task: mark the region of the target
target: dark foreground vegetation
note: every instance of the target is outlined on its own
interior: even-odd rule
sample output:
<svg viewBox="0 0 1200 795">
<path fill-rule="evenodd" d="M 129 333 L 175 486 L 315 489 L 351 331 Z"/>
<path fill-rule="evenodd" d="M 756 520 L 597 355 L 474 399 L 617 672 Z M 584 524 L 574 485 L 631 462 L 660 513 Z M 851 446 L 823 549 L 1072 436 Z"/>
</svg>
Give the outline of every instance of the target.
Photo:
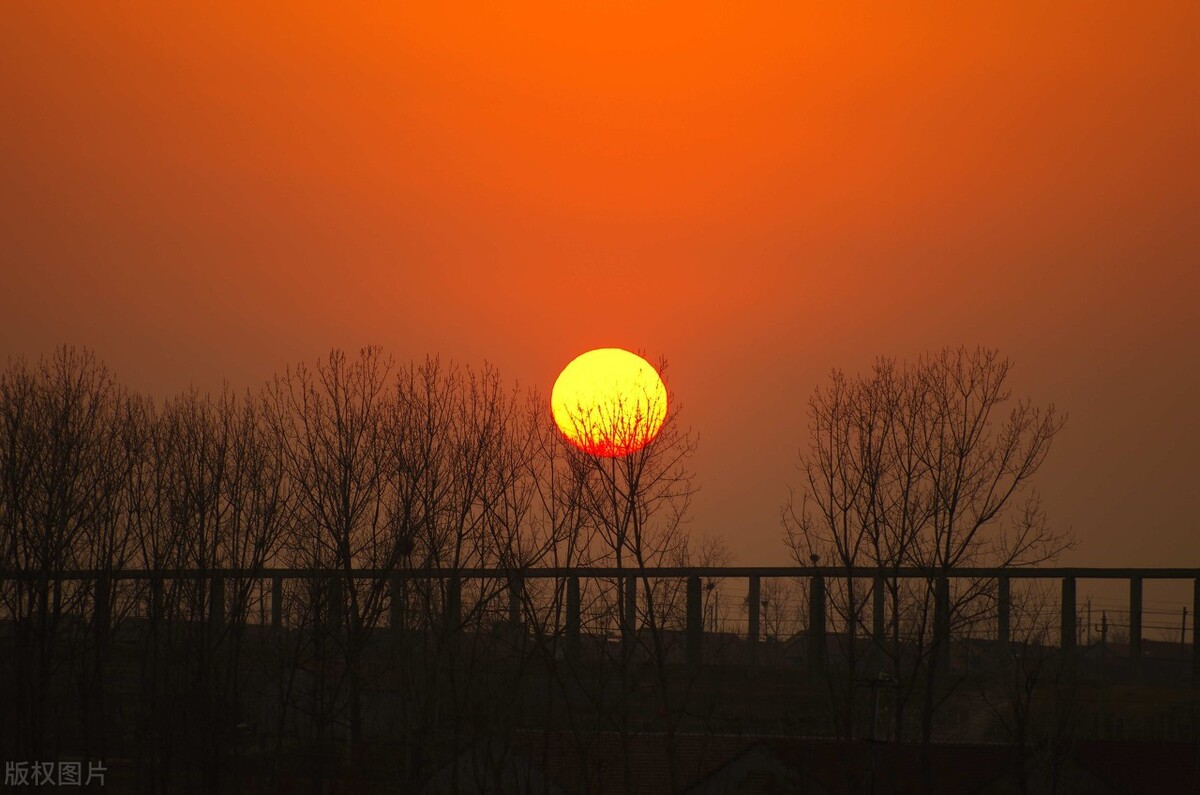
<svg viewBox="0 0 1200 795">
<path fill-rule="evenodd" d="M 1017 567 L 1047 563 L 1070 541 L 1050 528 L 1029 485 L 1062 423 L 1053 412 L 1012 400 L 1004 387 L 1008 364 L 989 351 L 947 351 L 905 368 L 883 360 L 866 378 L 835 378 L 810 401 L 811 444 L 800 457 L 804 479 L 785 508 L 785 540 L 801 570 L 730 573 L 721 542 L 690 538 L 684 524 L 693 487 L 687 464 L 695 443 L 674 409 L 656 442 L 622 460 L 587 456 L 562 443 L 539 398 L 508 388 L 495 373 L 426 363 L 399 367 L 371 349 L 285 372 L 255 394 L 186 395 L 162 403 L 124 390 L 90 354 L 66 350 L 39 364 L 10 363 L 0 380 L 0 756 L 7 761 L 104 760 L 111 791 L 688 792 L 1063 792 L 1184 791 L 1194 784 L 1200 730 L 1191 651 L 1141 642 L 1076 644 L 1073 576 L 1048 590 Z"/>
</svg>

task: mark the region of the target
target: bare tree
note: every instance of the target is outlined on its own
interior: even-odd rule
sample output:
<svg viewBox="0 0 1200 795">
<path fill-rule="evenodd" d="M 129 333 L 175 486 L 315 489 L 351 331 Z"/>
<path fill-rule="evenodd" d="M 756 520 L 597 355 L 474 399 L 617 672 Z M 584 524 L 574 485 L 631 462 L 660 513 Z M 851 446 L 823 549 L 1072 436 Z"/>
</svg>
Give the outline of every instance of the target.
<svg viewBox="0 0 1200 795">
<path fill-rule="evenodd" d="M 693 485 L 685 465 L 695 440 L 672 419 L 651 446 L 617 460 L 583 454 L 564 445 L 539 399 L 506 386 L 494 369 L 445 368 L 436 360 L 397 369 L 374 348 L 353 359 L 337 351 L 315 367 L 290 369 L 253 400 L 192 392 L 162 403 L 125 393 L 91 354 L 64 350 L 33 367 L 18 361 L 0 376 L 0 566 L 20 573 L 0 590 L 19 640 L 3 692 L 7 716 L 0 726 L 4 746 L 35 758 L 59 742 L 102 755 L 110 726 L 104 708 L 115 696 L 136 707 L 131 745 L 139 788 L 164 792 L 185 784 L 215 792 L 230 783 L 222 771 L 250 717 L 242 704 L 263 696 L 266 681 L 282 672 L 274 759 L 287 747 L 287 719 L 307 710 L 323 748 L 344 725 L 351 756 L 364 746 L 365 708 L 382 709 L 366 688 L 380 686 L 388 674 L 368 640 L 389 607 L 398 639 L 412 626 L 423 638 L 393 645 L 396 723 L 412 752 L 399 778 L 414 785 L 448 749 L 513 730 L 527 716 L 521 695 L 531 663 L 555 662 L 562 630 L 563 583 L 522 578 L 522 571 L 548 562 L 560 565 L 684 563 L 690 559 L 682 526 Z M 642 580 L 640 606 L 600 589 L 597 621 L 649 628 L 634 644 L 657 650 L 659 692 L 669 704 L 664 631 L 681 624 L 681 584 Z M 285 585 L 279 605 L 292 660 L 274 658 L 265 633 L 249 632 L 250 614 L 265 607 L 261 570 L 272 564 L 315 570 L 306 590 Z M 68 697 L 74 695 L 82 743 L 61 734 Z M 493 567 L 511 574 L 507 582 L 455 574 L 469 567 Z M 100 576 L 74 585 L 60 575 L 72 567 L 94 569 Z M 443 579 L 405 576 L 428 566 L 456 573 Z M 147 574 L 114 582 L 112 574 L 134 565 Z M 74 609 L 86 615 L 60 632 L 61 620 Z M 499 682 L 492 660 L 498 655 L 509 663 Z M 112 676 L 112 648 L 120 645 L 119 676 Z M 137 673 L 136 699 L 128 699 L 129 673 Z"/>
<path fill-rule="evenodd" d="M 682 423 L 679 405 L 669 410 L 652 384 L 619 396 L 610 406 L 577 406 L 571 414 L 574 438 L 589 441 L 579 449 L 559 438 L 549 449 L 562 451 L 567 474 L 554 494 L 567 502 L 551 509 L 569 529 L 566 540 L 569 560 L 572 564 L 644 568 L 663 565 L 686 565 L 690 558 L 686 523 L 695 485 L 688 463 L 696 448 L 695 435 Z M 593 634 L 604 636 L 615 629 L 621 640 L 612 651 L 606 642 L 599 647 L 608 664 L 594 669 L 590 678 L 569 667 L 564 671 L 572 693 L 583 693 L 600 725 L 618 733 L 628 760 L 637 729 L 633 722 L 634 706 L 652 697 L 658 704 L 659 724 L 667 735 L 667 766 L 673 782 L 677 772 L 674 737 L 688 693 L 679 670 L 670 661 L 675 649 L 669 633 L 682 627 L 684 582 L 652 579 L 644 576 L 620 582 L 600 583 L 584 606 Z M 632 785 L 632 770 L 627 763 L 622 770 L 627 788 Z M 667 364 L 661 360 L 656 368 L 666 382 Z M 582 746 L 587 740 L 578 730 L 575 735 Z M 628 598 L 640 590 L 641 598 Z"/>
<path fill-rule="evenodd" d="M 265 418 L 281 453 L 282 466 L 295 496 L 297 520 L 283 551 L 283 559 L 298 566 L 335 572 L 336 576 L 311 579 L 305 613 L 310 631 L 306 648 L 297 647 L 298 653 L 312 656 L 313 685 L 309 701 L 318 739 L 327 743 L 336 723 L 348 726 L 348 752 L 353 759 L 362 745 L 363 654 L 372 629 L 382 612 L 391 572 L 398 563 L 399 550 L 388 511 L 394 493 L 397 470 L 391 438 L 395 431 L 396 409 L 389 378 L 394 366 L 377 348 L 367 347 L 353 360 L 337 349 L 313 369 L 301 364 L 272 381 L 263 396 Z M 330 658 L 338 659 L 343 666 L 332 681 L 327 675 Z M 362 583 L 355 570 L 371 569 L 375 574 Z"/>
<path fill-rule="evenodd" d="M 5 714 L 16 719 L 3 721 L 2 743 L 17 752 L 15 758 L 33 758 L 61 747 L 62 734 L 48 732 L 53 725 L 77 724 L 83 746 L 103 751 L 105 714 L 100 688 L 109 651 L 103 634 L 87 633 L 76 623 L 64 633 L 64 614 L 77 611 L 102 582 L 65 586 L 61 574 L 72 568 L 90 567 L 110 572 L 126 563 L 129 549 L 122 519 L 123 476 L 128 463 L 125 441 L 131 416 L 124 391 L 91 352 L 64 347 L 32 367 L 22 361 L 12 362 L 0 378 L 0 552 L 3 567 L 22 573 L 1 592 L 5 608 L 14 621 L 18 644 L 14 670 L 5 676 Z M 68 710 L 62 674 L 73 673 L 79 697 L 77 710 Z"/>
<path fill-rule="evenodd" d="M 263 598 L 260 572 L 275 553 L 289 526 L 291 512 L 278 452 L 260 417 L 259 404 L 248 397 L 238 400 L 226 389 L 216 399 L 193 392 L 169 401 L 157 412 L 147 399 L 129 402 L 134 420 L 124 444 L 130 463 L 124 470 L 124 531 L 132 552 L 129 560 L 148 570 L 150 576 L 121 584 L 127 613 L 143 622 L 129 627 L 139 640 L 140 685 L 136 749 L 139 786 L 167 792 L 182 779 L 199 773 L 200 785 L 209 792 L 221 789 L 222 762 L 234 749 L 237 725 L 252 720 L 240 704 L 250 694 L 258 695 L 274 661 L 261 653 L 249 654 L 247 624 L 253 605 Z M 228 567 L 245 573 L 231 578 L 219 572 Z"/>
<path fill-rule="evenodd" d="M 1063 422 L 1053 406 L 1040 409 L 1027 400 L 1013 400 L 1007 382 L 1012 363 L 993 350 L 946 349 L 905 366 L 880 358 L 869 375 L 852 378 L 835 371 L 828 388 L 818 389 L 809 402 L 810 444 L 800 457 L 801 483 L 783 510 L 784 538 L 798 563 L 820 560 L 847 569 L 847 576 L 830 586 L 830 603 L 841 623 L 845 674 L 830 679 L 839 735 L 853 736 L 857 705 L 855 675 L 866 658 L 858 638 L 867 632 L 863 614 L 871 594 L 848 575 L 851 567 L 876 567 L 886 572 L 910 565 L 939 573 L 921 581 L 884 576 L 890 615 L 891 642 L 872 650 L 884 655 L 899 686 L 894 714 L 897 737 L 903 733 L 905 702 L 920 690 L 922 739 L 929 743 L 935 712 L 946 693 L 939 691 L 951 630 L 981 619 L 994 599 L 988 582 L 971 583 L 951 593 L 949 574 L 953 567 L 973 564 L 999 566 L 1027 565 L 1053 558 L 1068 540 L 1048 526 L 1031 483 Z"/>
</svg>

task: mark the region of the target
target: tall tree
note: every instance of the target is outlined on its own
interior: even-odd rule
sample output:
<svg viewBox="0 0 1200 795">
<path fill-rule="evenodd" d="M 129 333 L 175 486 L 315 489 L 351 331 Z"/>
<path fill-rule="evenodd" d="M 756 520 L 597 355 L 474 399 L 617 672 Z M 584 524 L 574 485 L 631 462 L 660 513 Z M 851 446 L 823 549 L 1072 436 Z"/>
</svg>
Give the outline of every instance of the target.
<svg viewBox="0 0 1200 795">
<path fill-rule="evenodd" d="M 993 582 L 973 582 L 950 593 L 950 569 L 967 565 L 1013 566 L 1037 563 L 1056 556 L 1068 543 L 1068 538 L 1048 525 L 1032 483 L 1065 419 L 1052 406 L 1038 407 L 1026 399 L 1014 399 L 1008 384 L 1012 363 L 992 349 L 942 349 L 911 364 L 880 358 L 867 375 L 852 377 L 835 370 L 827 387 L 817 389 L 809 402 L 809 444 L 800 456 L 801 482 L 783 508 L 784 537 L 795 559 L 804 566 L 815 560 L 847 569 L 847 576 L 830 584 L 830 604 L 841 623 L 845 670 L 830 680 L 840 734 L 853 735 L 857 708 L 855 680 L 868 656 L 860 641 L 871 593 L 848 574 L 853 567 L 881 568 L 890 616 L 891 641 L 872 648 L 871 654 L 883 655 L 899 685 L 894 714 L 896 737 L 903 733 L 905 704 L 920 685 L 922 738 L 928 743 L 939 698 L 939 661 L 947 658 L 951 631 L 983 619 L 994 597 Z M 924 567 L 932 572 L 924 581 L 904 580 L 893 575 L 901 567 Z"/>
<path fill-rule="evenodd" d="M 387 592 L 389 572 L 397 565 L 397 548 L 388 512 L 397 476 L 392 440 L 397 412 L 390 378 L 394 365 L 377 347 L 366 347 L 353 359 L 337 349 L 313 368 L 301 364 L 270 383 L 264 394 L 264 415 L 281 453 L 282 466 L 295 497 L 296 521 L 284 549 L 284 560 L 296 566 L 330 571 L 336 576 L 315 578 L 309 583 L 307 615 L 311 621 L 310 648 L 318 674 L 313 695 L 315 725 L 319 736 L 328 740 L 336 723 L 348 724 L 351 756 L 362 746 L 362 654 Z M 324 673 L 331 656 L 344 664 L 344 681 L 327 682 Z M 363 584 L 354 572 L 363 567 L 376 574 Z"/>
</svg>

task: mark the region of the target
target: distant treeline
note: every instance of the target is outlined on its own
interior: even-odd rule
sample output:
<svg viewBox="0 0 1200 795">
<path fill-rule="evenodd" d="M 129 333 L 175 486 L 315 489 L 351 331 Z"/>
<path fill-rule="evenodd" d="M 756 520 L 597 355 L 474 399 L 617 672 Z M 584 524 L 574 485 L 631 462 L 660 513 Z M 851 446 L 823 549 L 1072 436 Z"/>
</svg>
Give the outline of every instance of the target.
<svg viewBox="0 0 1200 795">
<path fill-rule="evenodd" d="M 720 565 L 730 562 L 721 540 L 692 538 L 685 526 L 695 485 L 688 463 L 697 443 L 674 409 L 653 444 L 620 459 L 588 455 L 568 444 L 553 424 L 545 397 L 515 389 L 491 367 L 476 369 L 439 362 L 397 363 L 373 347 L 286 369 L 258 390 L 154 399 L 123 387 L 92 352 L 65 348 L 40 361 L 11 360 L 0 375 L 0 570 L 21 574 L 1 582 L 0 752 L 15 760 L 117 753 L 131 761 L 138 788 L 172 792 L 184 784 L 219 792 L 234 760 L 254 759 L 276 778 L 289 764 L 314 764 L 316 777 L 357 768 L 380 737 L 401 745 L 387 778 L 413 791 L 467 749 L 532 729 L 575 732 L 583 749 L 588 732 L 616 731 L 627 749 L 642 730 L 666 733 L 669 769 L 673 734 L 717 725 L 719 690 L 696 691 L 697 671 L 679 669 L 672 634 L 684 626 L 683 583 L 664 579 L 573 585 L 560 579 L 465 583 L 441 578 L 398 583 L 393 574 L 413 569 Z M 952 581 L 954 567 L 1027 565 L 1052 558 L 1069 541 L 1049 526 L 1030 485 L 1063 421 L 1054 411 L 1012 399 L 1006 381 L 1010 364 L 992 351 L 958 349 L 901 364 L 882 358 L 862 377 L 836 373 L 808 402 L 809 436 L 800 452 L 801 481 L 783 509 L 783 538 L 797 563 L 839 567 L 943 569 L 947 576 L 920 579 L 835 577 L 807 588 L 766 581 L 756 595 L 764 638 L 807 615 L 809 666 L 823 676 L 797 707 L 810 717 L 795 730 L 853 739 L 868 725 L 886 736 L 932 741 L 964 678 L 954 673 L 950 637 L 997 632 L 999 604 L 1016 649 L 994 701 L 1021 743 L 1048 741 L 1033 719 L 1036 684 L 1064 670 L 1047 662 L 1045 594 L 1001 591 L 997 580 Z M 566 603 L 599 643 L 600 665 L 563 647 Z M 257 572 L 269 567 L 372 574 L 352 580 L 317 576 L 275 592 Z M 280 610 L 284 631 L 267 639 L 250 617 Z M 143 569 L 158 576 L 116 584 L 104 572 Z M 233 568 L 246 573 L 232 580 L 192 575 Z M 720 608 L 706 583 L 703 614 L 714 617 Z M 398 629 L 382 658 L 377 629 Z M 885 699 L 861 686 L 864 677 L 887 686 Z M 95 572 L 88 581 L 62 579 L 72 569 Z"/>
<path fill-rule="evenodd" d="M 687 537 L 679 530 L 692 488 L 685 462 L 695 446 L 675 417 L 650 449 L 617 462 L 589 461 L 560 438 L 542 398 L 514 389 L 491 367 L 476 369 L 430 361 L 400 365 L 370 347 L 353 356 L 336 350 L 314 366 L 291 367 L 254 393 L 190 393 L 159 401 L 124 388 L 91 352 L 64 348 L 40 362 L 10 361 L 0 378 L 0 568 L 27 571 L 98 568 L 198 569 L 271 565 L 303 567 L 506 566 L 681 562 L 688 559 Z M 636 483 L 638 499 L 630 500 L 629 483 Z"/>
</svg>

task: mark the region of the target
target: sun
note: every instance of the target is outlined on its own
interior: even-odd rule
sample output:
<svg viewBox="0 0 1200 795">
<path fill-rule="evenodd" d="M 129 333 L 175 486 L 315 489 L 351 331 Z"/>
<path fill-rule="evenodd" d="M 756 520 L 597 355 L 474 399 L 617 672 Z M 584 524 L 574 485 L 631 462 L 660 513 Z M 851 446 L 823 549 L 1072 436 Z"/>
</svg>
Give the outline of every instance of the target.
<svg viewBox="0 0 1200 795">
<path fill-rule="evenodd" d="M 589 351 L 575 358 L 562 371 L 555 382 L 551 396 L 551 407 L 556 426 L 573 445 L 588 454 L 607 457 L 621 457 L 642 449 L 658 435 L 667 416 L 667 393 L 663 381 L 653 366 L 640 356 L 620 348 L 601 348 Z"/>
</svg>

